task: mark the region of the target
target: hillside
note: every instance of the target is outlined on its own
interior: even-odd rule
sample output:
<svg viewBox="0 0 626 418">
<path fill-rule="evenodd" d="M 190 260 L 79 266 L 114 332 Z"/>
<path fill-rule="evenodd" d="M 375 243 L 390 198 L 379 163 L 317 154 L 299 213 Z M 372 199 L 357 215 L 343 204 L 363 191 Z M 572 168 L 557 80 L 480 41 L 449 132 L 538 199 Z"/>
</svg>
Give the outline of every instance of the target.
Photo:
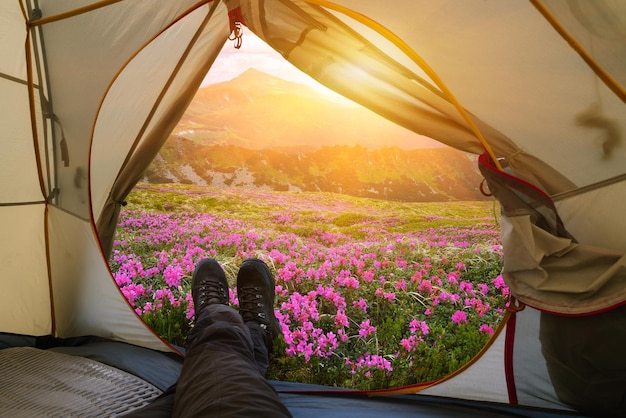
<svg viewBox="0 0 626 418">
<path fill-rule="evenodd" d="M 359 197 L 369 197 L 402 201 L 483 200 L 484 196 L 478 190 L 481 178 L 475 167 L 475 162 L 466 155 L 447 148 L 416 150 L 403 150 L 395 147 L 370 150 L 360 146 L 344 146 L 324 147 L 309 151 L 291 152 L 276 150 L 252 150 L 232 145 L 214 146 L 203 146 L 183 138 L 171 138 L 147 172 L 144 181 L 151 183 L 177 183 L 214 186 L 232 186 L 275 190 L 336 192 Z"/>
<path fill-rule="evenodd" d="M 151 183 L 181 183 L 219 187 L 232 186 L 272 190 L 315 191 L 342 193 L 354 196 L 406 201 L 484 200 L 478 189 L 481 180 L 473 157 L 441 145 L 428 138 L 419 136 L 384 119 L 361 107 L 318 92 L 312 88 L 290 82 L 250 69 L 231 81 L 216 84 L 200 89 L 183 117 L 153 163 L 146 172 L 143 181 Z"/>
<path fill-rule="evenodd" d="M 368 148 L 378 148 L 384 145 L 408 149 L 437 147 L 442 145 L 432 140 L 416 134 L 396 125 L 368 110 L 342 99 L 320 93 L 310 87 L 280 79 L 253 69 L 249 69 L 233 80 L 207 86 L 199 90 L 172 135 L 195 140 L 204 145 L 235 145 L 251 149 L 286 147 L 349 145 L 359 144 Z"/>
</svg>

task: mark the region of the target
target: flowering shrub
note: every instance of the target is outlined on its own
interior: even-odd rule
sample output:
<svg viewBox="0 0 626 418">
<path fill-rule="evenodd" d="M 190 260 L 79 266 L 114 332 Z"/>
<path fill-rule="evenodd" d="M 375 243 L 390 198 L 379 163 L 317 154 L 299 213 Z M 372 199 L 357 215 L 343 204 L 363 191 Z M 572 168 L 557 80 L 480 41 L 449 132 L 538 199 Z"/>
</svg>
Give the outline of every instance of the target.
<svg viewBox="0 0 626 418">
<path fill-rule="evenodd" d="M 229 189 L 217 191 L 181 187 L 158 190 L 143 185 L 129 196 L 129 205 L 121 212 L 114 249 L 110 263 L 117 283 L 132 306 L 159 334 L 175 344 L 183 345 L 194 315 L 190 292 L 191 279 L 196 263 L 203 257 L 214 257 L 223 265 L 231 286 L 230 303 L 237 305 L 234 283 L 239 265 L 245 258 L 258 257 L 268 264 L 276 276 L 276 314 L 284 334 L 275 345 L 269 378 L 365 389 L 391 387 L 433 380 L 450 373 L 470 360 L 490 338 L 502 318 L 509 291 L 499 275 L 502 261 L 497 227 L 488 216 L 487 205 L 481 203 L 413 204 L 373 201 L 325 194 L 281 193 Z"/>
</svg>

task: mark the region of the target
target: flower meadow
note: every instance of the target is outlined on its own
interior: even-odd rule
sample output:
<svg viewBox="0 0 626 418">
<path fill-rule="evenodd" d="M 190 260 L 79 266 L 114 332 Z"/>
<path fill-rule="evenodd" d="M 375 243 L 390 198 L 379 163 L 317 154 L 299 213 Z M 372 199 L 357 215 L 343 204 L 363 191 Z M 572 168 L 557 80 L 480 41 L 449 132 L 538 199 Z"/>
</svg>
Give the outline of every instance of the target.
<svg viewBox="0 0 626 418">
<path fill-rule="evenodd" d="M 445 376 L 469 361 L 489 340 L 503 318 L 509 292 L 501 277 L 502 257 L 498 226 L 493 217 L 493 202 L 405 203 L 353 198 L 336 194 L 277 192 L 254 190 L 139 185 L 128 198 L 128 204 L 121 212 L 110 264 L 117 284 L 136 312 L 166 340 L 182 346 L 192 326 L 194 312 L 190 289 L 195 264 L 204 257 L 216 258 L 225 270 L 231 286 L 230 301 L 235 308 L 238 303 L 234 286 L 238 267 L 245 258 L 256 257 L 266 262 L 276 277 L 276 311 L 283 333 L 274 346 L 268 378 L 361 389 L 377 389 L 427 382 Z"/>
</svg>

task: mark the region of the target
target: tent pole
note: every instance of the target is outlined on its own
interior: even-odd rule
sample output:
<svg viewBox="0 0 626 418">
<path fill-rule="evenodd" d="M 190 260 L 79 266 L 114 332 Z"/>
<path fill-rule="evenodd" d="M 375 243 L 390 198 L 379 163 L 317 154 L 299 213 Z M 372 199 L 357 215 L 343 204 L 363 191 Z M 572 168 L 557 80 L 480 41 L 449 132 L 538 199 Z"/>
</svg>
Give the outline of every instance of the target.
<svg viewBox="0 0 626 418">
<path fill-rule="evenodd" d="M 458 111 L 474 133 L 481 144 L 493 161 L 495 166 L 501 171 L 504 171 L 495 154 L 485 138 L 482 134 L 477 126 L 464 108 L 448 88 L 443 81 L 424 59 L 399 37 L 394 33 L 379 23 L 368 17 L 350 9 L 325 0 L 304 0 L 305 2 L 328 8 L 344 14 L 367 26 L 381 35 L 391 42 L 403 52 L 427 74 L 441 90 Z"/>
<path fill-rule="evenodd" d="M 529 0 L 534 7 L 539 11 L 555 30 L 580 56 L 610 90 L 619 97 L 622 101 L 626 103 L 626 90 L 608 73 L 602 68 L 599 64 L 583 47 L 558 21 L 556 17 L 542 4 L 540 0 Z"/>
</svg>

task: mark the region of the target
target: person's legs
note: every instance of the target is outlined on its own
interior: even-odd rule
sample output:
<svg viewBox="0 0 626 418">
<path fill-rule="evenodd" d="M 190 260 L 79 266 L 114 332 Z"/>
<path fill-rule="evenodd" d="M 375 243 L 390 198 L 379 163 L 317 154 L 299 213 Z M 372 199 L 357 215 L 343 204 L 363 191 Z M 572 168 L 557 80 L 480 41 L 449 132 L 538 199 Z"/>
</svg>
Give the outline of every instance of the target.
<svg viewBox="0 0 626 418">
<path fill-rule="evenodd" d="M 269 366 L 269 355 L 267 346 L 265 344 L 265 332 L 257 322 L 246 322 L 245 324 L 248 329 L 253 344 L 254 356 L 257 368 L 259 372 L 262 376 L 266 376 L 267 370 Z"/>
<path fill-rule="evenodd" d="M 243 318 L 227 305 L 228 301 L 227 283 L 222 270 L 214 260 L 202 260 L 196 269 L 192 291 L 196 313 L 196 324 L 190 336 L 182 372 L 177 384 L 173 416 L 178 417 L 209 416 L 222 417 L 231 416 L 244 417 L 249 416 L 260 417 L 265 416 L 272 417 L 291 416 L 280 400 L 274 388 L 268 383 L 260 369 L 267 368 L 267 347 L 261 347 L 256 349 L 248 326 L 244 325 Z M 255 301 L 265 307 L 269 305 L 273 310 L 273 287 L 271 300 L 266 299 L 267 291 Z M 259 282 L 255 282 L 261 291 L 267 286 Z M 265 359 L 263 363 L 262 348 L 265 348 Z M 262 330 L 263 322 L 255 326 Z M 238 279 L 246 275 L 246 268 Z M 247 324 L 253 328 L 255 324 Z M 261 362 L 257 362 L 259 355 Z"/>
<path fill-rule="evenodd" d="M 257 259 L 248 259 L 242 263 L 237 276 L 237 291 L 239 302 L 239 312 L 252 337 L 256 362 L 260 373 L 265 376 L 269 363 L 269 353 L 272 349 L 274 339 L 280 334 L 280 327 L 274 313 L 275 283 L 273 276 L 265 263 Z"/>
</svg>

